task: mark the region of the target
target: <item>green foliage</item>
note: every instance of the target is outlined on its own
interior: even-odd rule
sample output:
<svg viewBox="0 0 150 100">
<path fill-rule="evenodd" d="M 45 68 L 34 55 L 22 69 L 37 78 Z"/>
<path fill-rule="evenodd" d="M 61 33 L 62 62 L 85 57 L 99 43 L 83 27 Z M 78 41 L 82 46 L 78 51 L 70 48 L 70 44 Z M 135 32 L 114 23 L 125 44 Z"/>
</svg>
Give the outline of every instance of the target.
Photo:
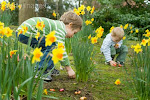
<svg viewBox="0 0 150 100">
<path fill-rule="evenodd" d="M 18 42 L 18 38 L 14 37 L 6 37 L 5 34 L 3 38 L 0 38 L 0 62 L 1 60 L 0 67 L 0 98 L 3 98 L 3 100 L 8 100 L 13 99 L 18 100 L 19 98 L 26 97 L 30 100 L 34 98 L 38 100 L 42 97 L 43 89 L 43 80 L 42 80 L 39 78 L 43 76 L 42 75 L 46 67 L 45 65 L 40 74 L 38 74 L 38 78 L 34 78 L 37 73 L 37 69 L 35 72 L 35 69 L 36 63 L 32 64 L 31 62 L 32 56 L 31 49 L 29 45 L 25 47 L 25 46 L 20 45 Z M 16 54 L 13 54 L 11 58 L 10 53 L 11 50 L 17 50 Z M 39 81 L 41 83 L 38 85 Z M 36 92 L 37 90 L 38 87 L 38 92 Z M 30 40 L 29 43 L 31 42 Z"/>
<path fill-rule="evenodd" d="M 100 9 L 96 12 L 95 12 L 94 16 L 95 20 L 93 24 L 94 24 L 94 28 L 96 28 L 100 25 L 104 27 L 105 31 L 105 34 L 108 34 L 109 32 L 110 27 L 113 26 L 117 27 L 118 26 L 128 24 L 126 23 L 133 25 L 135 29 L 139 29 L 139 35 L 136 35 L 132 38 L 137 37 L 141 39 L 142 39 L 142 35 L 143 35 L 146 29 L 150 29 L 150 25 L 149 27 L 150 21 L 150 17 L 149 19 L 150 13 L 150 9 L 149 11 L 150 5 L 145 4 L 144 0 L 135 0 L 133 1 L 137 4 L 135 5 L 130 5 L 128 2 L 120 0 L 116 2 L 114 1 L 116 0 L 99 0 L 99 1 L 101 4 L 101 9 Z M 126 6 L 122 6 L 123 2 L 126 2 L 127 4 Z"/>
<path fill-rule="evenodd" d="M 119 11 L 118 10 L 113 8 L 110 6 L 107 7 L 104 7 L 104 8 L 94 13 L 94 20 L 93 24 L 95 29 L 99 27 L 99 26 L 103 26 L 104 30 L 105 28 L 105 33 L 107 33 L 108 35 L 109 31 L 109 30 L 111 26 L 116 26 L 119 24 L 117 23 L 119 19 L 117 16 L 119 13 Z"/>
<path fill-rule="evenodd" d="M 141 48 L 143 48 L 143 49 L 142 53 L 136 54 L 135 53 L 132 59 L 133 65 L 135 70 L 134 71 L 132 74 L 133 82 L 132 87 L 134 88 L 132 88 L 134 92 L 134 93 L 139 100 L 149 100 L 150 98 L 150 88 L 149 90 L 150 86 L 150 63 L 149 61 L 150 57 L 149 55 L 150 51 L 150 47 L 146 46 Z"/>
<path fill-rule="evenodd" d="M 4 23 L 6 25 L 4 26 L 9 26 L 11 24 L 11 20 L 12 16 L 10 12 L 11 11 L 3 11 L 5 12 L 0 12 L 0 21 Z"/>
<path fill-rule="evenodd" d="M 92 73 L 94 69 L 93 63 L 91 59 L 93 58 L 93 47 L 95 46 L 87 41 L 86 42 L 82 41 L 79 41 L 79 38 L 73 38 L 75 39 L 73 43 L 72 44 L 72 50 L 75 64 L 76 72 L 76 77 L 78 81 L 86 82 L 91 75 L 91 71 Z M 79 42 L 76 42 L 77 41 Z"/>
</svg>

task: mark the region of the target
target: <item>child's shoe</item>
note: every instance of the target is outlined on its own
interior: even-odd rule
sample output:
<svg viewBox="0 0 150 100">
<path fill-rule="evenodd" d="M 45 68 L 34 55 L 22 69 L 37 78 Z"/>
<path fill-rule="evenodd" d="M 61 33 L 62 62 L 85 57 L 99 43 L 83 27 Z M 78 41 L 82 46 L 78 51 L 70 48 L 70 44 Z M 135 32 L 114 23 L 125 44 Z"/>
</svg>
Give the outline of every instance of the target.
<svg viewBox="0 0 150 100">
<path fill-rule="evenodd" d="M 53 69 L 51 74 L 52 76 L 56 76 L 60 75 L 59 72 L 60 74 L 59 70 L 55 69 Z"/>
<path fill-rule="evenodd" d="M 44 74 L 40 76 L 40 79 L 42 79 L 47 82 L 51 82 L 52 80 L 51 73 L 50 73 L 46 71 L 43 73 Z M 39 70 L 35 76 L 35 78 L 38 78 L 40 74 L 40 72 Z"/>
<path fill-rule="evenodd" d="M 110 65 L 110 63 L 105 61 L 105 65 Z"/>
</svg>

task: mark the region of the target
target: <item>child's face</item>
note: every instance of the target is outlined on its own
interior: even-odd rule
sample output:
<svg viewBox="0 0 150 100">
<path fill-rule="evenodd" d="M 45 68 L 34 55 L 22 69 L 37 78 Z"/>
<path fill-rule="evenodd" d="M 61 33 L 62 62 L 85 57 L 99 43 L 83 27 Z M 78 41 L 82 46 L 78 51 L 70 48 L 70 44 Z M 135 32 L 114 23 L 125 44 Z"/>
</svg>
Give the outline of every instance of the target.
<svg viewBox="0 0 150 100">
<path fill-rule="evenodd" d="M 66 32 L 67 30 L 66 38 L 70 38 L 74 36 L 74 34 L 75 34 L 81 30 L 79 28 L 75 29 L 74 29 L 69 25 L 67 26 L 66 27 Z"/>
<path fill-rule="evenodd" d="M 116 43 L 117 43 L 123 38 L 115 37 L 117 36 L 112 36 L 112 40 Z"/>
</svg>

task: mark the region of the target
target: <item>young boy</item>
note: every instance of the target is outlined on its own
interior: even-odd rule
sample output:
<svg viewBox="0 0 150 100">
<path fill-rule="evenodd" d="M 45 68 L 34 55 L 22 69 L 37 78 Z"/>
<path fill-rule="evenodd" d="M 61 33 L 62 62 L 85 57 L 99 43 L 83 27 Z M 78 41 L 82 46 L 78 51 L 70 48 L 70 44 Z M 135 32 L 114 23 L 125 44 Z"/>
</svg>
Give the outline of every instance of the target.
<svg viewBox="0 0 150 100">
<path fill-rule="evenodd" d="M 27 20 L 22 23 L 18 28 L 16 34 L 17 32 L 16 36 L 17 34 L 18 36 L 18 32 L 24 27 L 22 26 L 26 26 L 27 32 L 26 31 L 25 35 L 21 34 L 19 34 L 19 41 L 25 44 L 28 44 L 28 41 L 31 39 L 31 43 L 30 46 L 33 47 L 33 48 L 38 46 L 39 47 L 43 47 L 42 48 L 41 52 L 42 51 L 44 55 L 42 57 L 40 62 L 38 63 L 37 63 L 39 67 L 38 66 L 38 70 L 42 69 L 46 60 L 47 64 L 47 67 L 44 73 L 48 73 L 49 71 L 50 70 L 54 68 L 54 66 L 53 62 L 51 58 L 53 58 L 48 54 L 51 50 L 52 52 L 52 47 L 56 46 L 59 43 L 63 43 L 64 47 L 65 45 L 65 38 L 70 38 L 74 36 L 74 34 L 75 34 L 81 30 L 82 26 L 82 21 L 81 17 L 77 15 L 73 12 L 72 11 L 68 11 L 61 16 L 60 20 L 52 20 L 47 18 L 41 17 L 34 17 Z M 65 67 L 69 77 L 71 78 L 75 78 L 75 73 L 71 67 L 70 68 L 70 64 L 67 53 L 66 54 L 65 46 L 64 48 L 65 52 L 63 54 L 63 60 L 61 61 L 60 62 L 62 66 L 66 66 Z M 55 35 L 57 39 L 56 42 L 52 43 L 52 45 L 50 46 L 45 47 L 45 37 L 41 38 L 41 37 L 46 35 L 50 33 L 51 31 L 55 31 Z M 43 25 L 43 29 L 41 33 L 40 31 L 40 36 L 37 40 L 35 37 L 36 33 L 37 32 L 35 27 L 37 24 L 37 22 L 42 22 L 38 24 L 41 25 Z M 52 80 L 51 75 L 49 75 L 44 78 L 43 79 L 47 81 Z M 60 72 L 55 69 L 56 73 L 58 73 Z M 29 37 L 31 37 L 32 34 L 32 38 Z M 39 46 L 38 45 L 38 42 L 39 44 Z M 44 25 L 43 23 L 44 21 Z M 39 42 L 40 41 L 40 44 Z"/>
<path fill-rule="evenodd" d="M 115 27 L 112 31 L 112 32 L 108 34 L 104 40 L 102 45 L 101 47 L 101 51 L 104 55 L 106 60 L 106 63 L 111 65 L 112 66 L 116 66 L 118 64 L 120 67 L 123 66 L 125 61 L 126 55 L 128 51 L 128 50 L 127 46 L 123 45 L 122 46 L 123 41 L 122 39 L 124 35 L 124 31 L 123 29 L 119 27 Z M 116 59 L 116 63 L 115 61 L 113 61 L 116 54 L 119 54 Z"/>
</svg>

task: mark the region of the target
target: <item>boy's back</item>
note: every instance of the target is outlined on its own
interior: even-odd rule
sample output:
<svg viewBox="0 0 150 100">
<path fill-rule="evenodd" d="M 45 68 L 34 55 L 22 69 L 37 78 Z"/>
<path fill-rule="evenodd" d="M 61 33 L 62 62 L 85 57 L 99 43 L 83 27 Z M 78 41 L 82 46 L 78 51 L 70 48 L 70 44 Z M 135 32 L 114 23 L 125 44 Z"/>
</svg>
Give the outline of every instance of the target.
<svg viewBox="0 0 150 100">
<path fill-rule="evenodd" d="M 54 20 L 42 17 L 35 17 L 31 18 L 25 21 L 18 27 L 17 31 L 23 28 L 21 27 L 25 25 L 28 29 L 26 33 L 28 33 L 24 35 L 29 36 L 32 34 L 33 36 L 36 35 L 37 31 L 35 28 L 37 24 L 37 22 L 43 22 L 43 31 L 40 32 L 41 36 L 43 36 L 44 34 L 44 36 L 50 33 L 50 32 L 55 30 L 56 31 L 60 32 L 60 30 L 63 35 L 65 35 L 66 31 L 65 30 L 65 26 L 63 22 L 58 20 Z M 39 27 L 40 25 L 42 23 L 39 23 Z"/>
</svg>

